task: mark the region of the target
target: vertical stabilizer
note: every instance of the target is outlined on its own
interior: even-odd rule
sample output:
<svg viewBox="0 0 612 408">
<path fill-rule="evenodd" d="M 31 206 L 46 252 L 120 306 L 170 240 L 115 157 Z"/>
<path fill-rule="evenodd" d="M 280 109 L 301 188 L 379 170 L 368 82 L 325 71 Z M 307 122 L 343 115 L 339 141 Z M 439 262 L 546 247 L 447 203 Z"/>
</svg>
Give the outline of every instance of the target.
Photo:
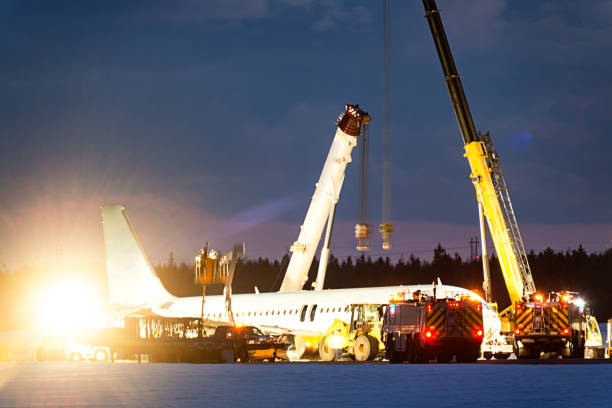
<svg viewBox="0 0 612 408">
<path fill-rule="evenodd" d="M 130 306 L 159 304 L 174 297 L 166 290 L 157 276 L 137 236 L 133 226 L 130 222 L 123 206 L 119 205 L 105 205 L 101 207 L 106 259 L 106 265 L 110 300 L 115 303 Z"/>
</svg>

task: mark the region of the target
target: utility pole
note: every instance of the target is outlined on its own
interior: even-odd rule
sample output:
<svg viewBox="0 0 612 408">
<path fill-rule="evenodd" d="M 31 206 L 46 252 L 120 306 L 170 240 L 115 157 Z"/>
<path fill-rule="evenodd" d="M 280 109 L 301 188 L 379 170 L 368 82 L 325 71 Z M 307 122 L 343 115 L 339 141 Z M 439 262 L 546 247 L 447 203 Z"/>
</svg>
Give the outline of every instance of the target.
<svg viewBox="0 0 612 408">
<path fill-rule="evenodd" d="M 480 241 L 479 243 L 478 237 L 470 237 L 469 243 L 470 247 L 470 261 L 473 262 L 478 259 L 478 248 Z"/>
</svg>

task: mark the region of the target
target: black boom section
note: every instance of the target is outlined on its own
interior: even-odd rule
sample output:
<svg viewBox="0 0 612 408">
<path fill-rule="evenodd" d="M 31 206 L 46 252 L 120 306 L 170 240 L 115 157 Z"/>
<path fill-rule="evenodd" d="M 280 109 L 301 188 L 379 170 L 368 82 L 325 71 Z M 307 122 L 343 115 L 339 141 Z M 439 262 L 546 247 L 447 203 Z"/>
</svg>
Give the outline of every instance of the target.
<svg viewBox="0 0 612 408">
<path fill-rule="evenodd" d="M 427 18 L 445 77 L 445 81 L 448 88 L 453 106 L 464 143 L 465 144 L 479 140 L 475 128 L 462 84 L 451 52 L 438 9 L 434 0 L 422 0 L 426 11 L 425 17 Z"/>
</svg>

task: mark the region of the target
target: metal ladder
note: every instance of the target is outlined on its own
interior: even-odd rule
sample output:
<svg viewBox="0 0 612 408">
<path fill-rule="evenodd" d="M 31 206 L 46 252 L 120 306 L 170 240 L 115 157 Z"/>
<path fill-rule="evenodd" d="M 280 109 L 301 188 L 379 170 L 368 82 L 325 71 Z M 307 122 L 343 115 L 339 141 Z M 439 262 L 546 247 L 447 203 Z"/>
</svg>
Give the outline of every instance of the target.
<svg viewBox="0 0 612 408">
<path fill-rule="evenodd" d="M 494 146 L 489 132 L 485 133 L 478 132 L 478 137 L 484 144 L 492 176 L 492 180 L 503 215 L 511 241 L 513 251 L 517 260 L 523 284 L 523 295 L 535 292 L 535 286 L 528 261 L 522 238 L 511 202 L 509 193 L 501 167 L 498 155 Z"/>
</svg>

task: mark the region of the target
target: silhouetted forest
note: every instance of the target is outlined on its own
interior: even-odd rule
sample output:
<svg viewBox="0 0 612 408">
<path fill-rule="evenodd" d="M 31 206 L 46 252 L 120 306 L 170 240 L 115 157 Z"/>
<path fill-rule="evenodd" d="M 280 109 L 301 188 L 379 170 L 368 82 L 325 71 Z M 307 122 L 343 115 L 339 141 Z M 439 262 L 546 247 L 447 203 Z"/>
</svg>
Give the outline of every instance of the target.
<svg viewBox="0 0 612 408">
<path fill-rule="evenodd" d="M 406 284 L 431 283 L 439 277 L 443 283 L 462 287 L 482 293 L 482 264 L 480 260 L 464 260 L 456 253 L 451 255 L 439 244 L 431 261 L 424 261 L 412 255 L 393 264 L 388 258 L 372 259 L 365 255 L 355 258 L 349 257 L 341 261 L 330 255 L 325 284 L 325 289 L 383 286 Z M 530 252 L 528 258 L 537 288 L 543 292 L 554 290 L 571 290 L 580 292 L 591 304 L 597 317 L 602 320 L 612 317 L 612 304 L 609 293 L 612 286 L 612 248 L 603 253 L 587 254 L 583 247 L 579 245 L 578 249 L 561 252 L 556 252 L 549 248 L 538 253 Z M 256 285 L 261 293 L 279 290 L 289 258 L 287 254 L 281 261 L 264 258 L 238 261 L 233 286 L 233 293 L 253 293 Z M 171 253 L 168 262 L 155 267 L 158 275 L 169 291 L 178 296 L 194 296 L 201 294 L 201 287 L 193 282 L 193 270 L 191 265 L 175 263 Z M 496 257 L 492 256 L 490 260 L 493 294 L 501 310 L 510 303 Z M 318 260 L 314 259 L 305 288 L 309 289 L 317 274 Z M 221 287 L 206 289 L 210 294 L 223 292 Z"/>
<path fill-rule="evenodd" d="M 438 244 L 431 261 L 422 260 L 414 256 L 393 263 L 387 258 L 372 259 L 368 256 L 350 257 L 340 260 L 331 255 L 324 288 L 338 288 L 384 286 L 406 284 L 430 283 L 439 277 L 443 283 L 467 288 L 482 293 L 482 263 L 477 260 L 464 260 L 456 253 L 451 255 Z M 559 252 L 548 249 L 538 253 L 531 252 L 528 256 L 536 286 L 541 291 L 571 289 L 580 292 L 592 305 L 595 314 L 601 322 L 612 317 L 612 302 L 609 294 L 612 283 L 612 248 L 605 252 L 588 254 L 580 245 L 578 249 Z M 15 271 L 9 271 L 4 267 L 0 267 L 0 330 L 28 327 L 32 319 L 32 304 L 44 288 L 60 280 L 77 280 L 90 285 L 101 298 L 106 297 L 107 289 L 105 269 L 103 264 L 91 264 L 83 267 L 27 266 Z M 280 285 L 290 257 L 286 256 L 281 260 L 271 261 L 265 258 L 241 260 L 237 265 L 232 293 L 253 293 L 255 286 L 262 292 L 277 291 Z M 167 261 L 155 267 L 157 273 L 168 290 L 176 296 L 193 296 L 201 294 L 201 287 L 193 282 L 193 264 L 177 263 L 171 252 Z M 510 304 L 497 260 L 493 255 L 491 262 L 491 272 L 494 298 L 501 308 Z M 309 274 L 310 278 L 304 288 L 309 288 L 316 277 L 318 262 L 315 258 Z M 222 287 L 208 287 L 207 294 L 222 293 Z"/>
</svg>

